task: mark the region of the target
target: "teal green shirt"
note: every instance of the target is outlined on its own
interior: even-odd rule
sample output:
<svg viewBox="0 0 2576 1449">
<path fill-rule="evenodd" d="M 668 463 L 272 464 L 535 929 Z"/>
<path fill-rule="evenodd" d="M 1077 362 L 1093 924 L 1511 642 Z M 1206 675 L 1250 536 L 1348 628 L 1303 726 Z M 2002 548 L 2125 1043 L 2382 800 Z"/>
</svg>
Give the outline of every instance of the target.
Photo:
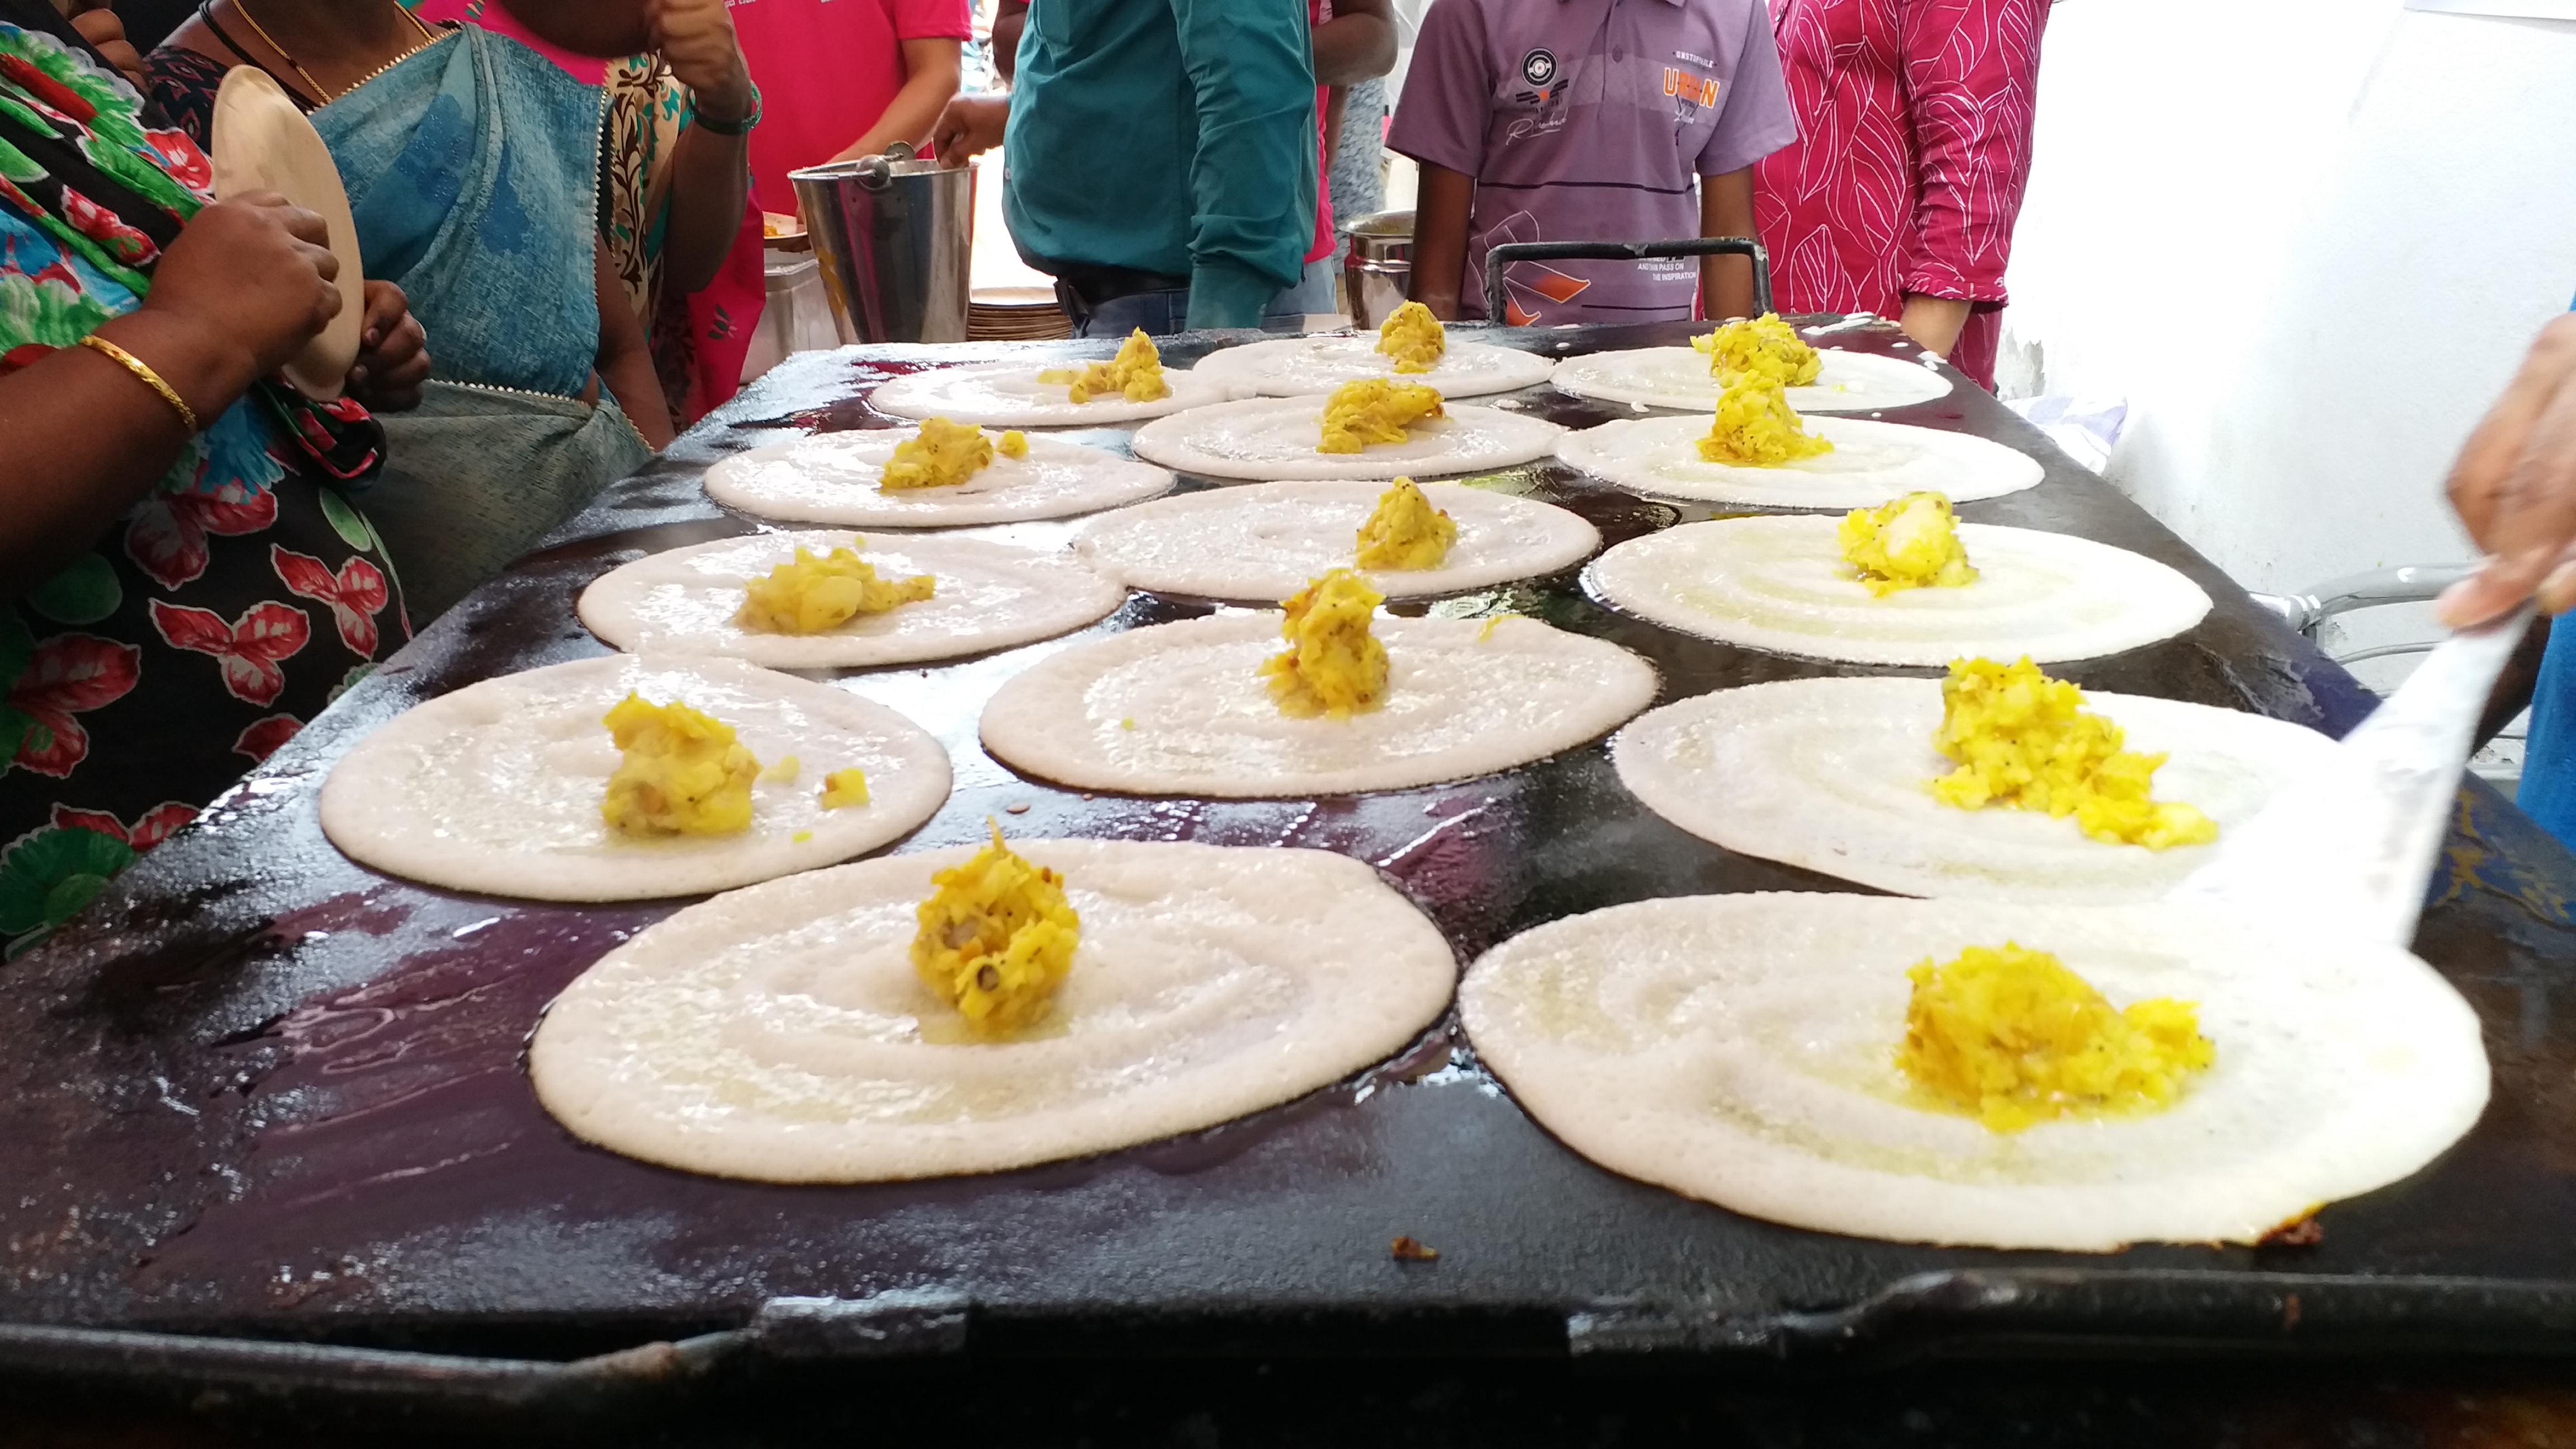
<svg viewBox="0 0 2576 1449">
<path fill-rule="evenodd" d="M 1006 219 L 1020 252 L 1041 271 L 1067 264 L 1117 267 L 1190 278 L 1190 327 L 1256 326 L 1269 298 L 1298 280 L 1316 232 L 1318 148 L 1306 0 L 1034 0 L 1020 47 L 1007 139 Z"/>
</svg>

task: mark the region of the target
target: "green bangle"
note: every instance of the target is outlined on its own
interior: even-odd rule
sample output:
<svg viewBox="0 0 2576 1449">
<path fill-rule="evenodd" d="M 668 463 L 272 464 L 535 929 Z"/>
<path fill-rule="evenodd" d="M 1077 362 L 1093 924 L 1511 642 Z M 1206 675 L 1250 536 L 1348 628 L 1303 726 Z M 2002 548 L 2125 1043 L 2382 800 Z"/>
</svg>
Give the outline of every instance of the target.
<svg viewBox="0 0 2576 1449">
<path fill-rule="evenodd" d="M 701 112 L 693 113 L 692 124 L 716 135 L 731 138 L 747 136 L 762 120 L 764 108 L 759 90 L 755 82 L 752 86 L 753 104 L 749 114 L 738 123 L 729 124 L 717 121 Z"/>
</svg>

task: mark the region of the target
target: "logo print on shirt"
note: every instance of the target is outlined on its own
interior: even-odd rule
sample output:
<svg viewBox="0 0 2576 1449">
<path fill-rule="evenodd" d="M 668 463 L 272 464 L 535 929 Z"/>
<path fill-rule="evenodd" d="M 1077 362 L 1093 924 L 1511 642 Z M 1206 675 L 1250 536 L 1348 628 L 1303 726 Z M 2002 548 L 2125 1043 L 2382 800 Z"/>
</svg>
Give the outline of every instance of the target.
<svg viewBox="0 0 2576 1449">
<path fill-rule="evenodd" d="M 1663 72 L 1663 90 L 1665 95 L 1679 98 L 1695 106 L 1703 108 L 1714 106 L 1722 86 L 1720 80 L 1695 76 L 1674 67 L 1664 67 Z"/>
<path fill-rule="evenodd" d="M 1543 88 L 1550 85 L 1558 73 L 1558 60 L 1551 50 L 1540 48 L 1527 52 L 1521 64 L 1521 72 L 1529 85 Z"/>
</svg>

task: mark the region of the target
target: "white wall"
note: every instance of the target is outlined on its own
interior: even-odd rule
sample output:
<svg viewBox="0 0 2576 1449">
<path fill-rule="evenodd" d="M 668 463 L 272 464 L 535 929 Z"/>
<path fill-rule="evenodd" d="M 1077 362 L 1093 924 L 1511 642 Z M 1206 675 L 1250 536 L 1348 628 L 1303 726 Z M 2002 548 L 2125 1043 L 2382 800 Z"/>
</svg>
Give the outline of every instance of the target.
<svg viewBox="0 0 2576 1449">
<path fill-rule="evenodd" d="M 2576 23 L 2404 11 L 2398 0 L 2061 0 L 2044 39 L 2035 166 L 2008 282 L 2006 390 L 2127 397 L 2131 419 L 2109 476 L 2250 588 L 2294 588 L 2375 565 L 2467 559 L 2471 551 L 2438 494 L 2449 460 L 2538 327 L 2576 295 Z"/>
</svg>

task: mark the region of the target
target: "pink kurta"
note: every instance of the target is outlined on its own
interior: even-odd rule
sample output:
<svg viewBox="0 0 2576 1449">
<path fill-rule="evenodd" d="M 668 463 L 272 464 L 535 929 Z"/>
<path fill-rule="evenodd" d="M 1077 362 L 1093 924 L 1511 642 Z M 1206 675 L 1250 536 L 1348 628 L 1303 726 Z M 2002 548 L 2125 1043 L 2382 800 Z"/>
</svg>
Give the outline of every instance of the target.
<svg viewBox="0 0 2576 1449">
<path fill-rule="evenodd" d="M 2031 163 L 2036 76 L 2050 0 L 1769 0 L 1790 98 L 1802 132 L 1800 141 L 1769 156 L 1756 168 L 1758 229 L 1771 256 L 1780 310 L 1901 314 L 1908 293 L 1969 300 L 1977 304 L 1951 359 L 1979 383 L 1992 387 L 2011 238 Z"/>
</svg>

